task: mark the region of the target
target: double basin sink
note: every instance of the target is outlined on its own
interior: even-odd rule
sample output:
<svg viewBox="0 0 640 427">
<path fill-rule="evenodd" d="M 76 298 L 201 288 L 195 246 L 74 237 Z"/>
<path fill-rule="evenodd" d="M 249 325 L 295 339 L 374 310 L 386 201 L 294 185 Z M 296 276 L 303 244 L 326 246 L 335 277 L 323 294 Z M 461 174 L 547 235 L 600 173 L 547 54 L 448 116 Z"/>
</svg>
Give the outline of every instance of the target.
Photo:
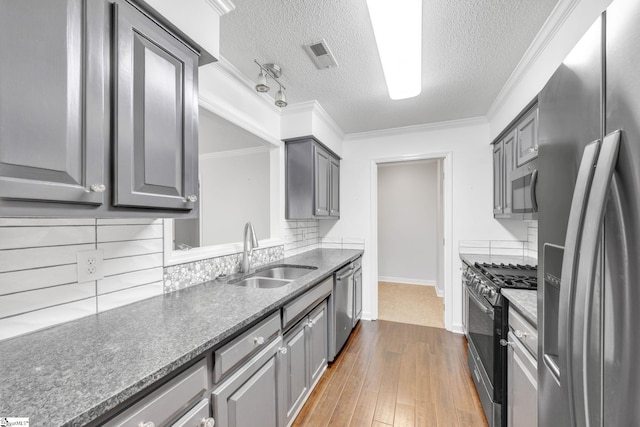
<svg viewBox="0 0 640 427">
<path fill-rule="evenodd" d="M 254 288 L 279 288 L 317 269 L 318 267 L 297 265 L 276 265 L 261 269 L 251 274 L 235 279 L 229 280 L 229 284 Z"/>
</svg>

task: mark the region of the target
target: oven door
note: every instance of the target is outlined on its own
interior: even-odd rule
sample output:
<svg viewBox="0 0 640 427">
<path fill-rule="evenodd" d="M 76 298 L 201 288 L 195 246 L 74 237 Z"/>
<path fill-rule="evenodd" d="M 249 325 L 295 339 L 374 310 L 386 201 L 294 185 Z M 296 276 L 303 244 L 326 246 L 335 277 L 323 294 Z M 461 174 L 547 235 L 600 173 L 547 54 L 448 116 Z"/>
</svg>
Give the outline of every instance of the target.
<svg viewBox="0 0 640 427">
<path fill-rule="evenodd" d="M 490 383 L 492 393 L 495 387 L 494 362 L 496 343 L 496 337 L 494 333 L 494 320 L 495 312 L 493 307 L 482 297 L 474 293 L 472 289 L 467 288 L 467 305 L 468 319 L 467 324 L 468 338 L 480 358 L 481 366 Z"/>
</svg>

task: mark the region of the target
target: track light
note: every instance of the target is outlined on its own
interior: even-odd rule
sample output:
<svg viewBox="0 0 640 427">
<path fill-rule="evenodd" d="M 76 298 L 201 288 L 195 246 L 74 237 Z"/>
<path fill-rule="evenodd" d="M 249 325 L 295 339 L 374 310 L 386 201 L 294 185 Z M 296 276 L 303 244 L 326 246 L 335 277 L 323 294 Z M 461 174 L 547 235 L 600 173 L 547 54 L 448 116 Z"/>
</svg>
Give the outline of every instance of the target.
<svg viewBox="0 0 640 427">
<path fill-rule="evenodd" d="M 281 108 L 287 106 L 288 104 L 286 100 L 285 89 L 286 89 L 278 80 L 282 73 L 281 69 L 277 64 L 269 63 L 263 65 L 259 63 L 254 58 L 254 62 L 260 67 L 260 73 L 258 77 L 258 82 L 255 87 L 257 92 L 266 93 L 271 89 L 267 84 L 267 77 L 269 77 L 275 81 L 278 85 L 279 89 L 276 95 L 275 105 Z"/>
</svg>

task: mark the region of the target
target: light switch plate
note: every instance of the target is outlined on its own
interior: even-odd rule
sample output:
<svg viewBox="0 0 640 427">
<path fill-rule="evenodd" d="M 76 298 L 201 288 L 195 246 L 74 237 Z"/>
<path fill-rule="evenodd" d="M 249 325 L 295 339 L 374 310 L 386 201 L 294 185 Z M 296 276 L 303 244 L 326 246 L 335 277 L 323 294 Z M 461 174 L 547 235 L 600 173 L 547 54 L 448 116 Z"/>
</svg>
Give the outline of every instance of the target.
<svg viewBox="0 0 640 427">
<path fill-rule="evenodd" d="M 98 250 L 81 251 L 77 253 L 77 269 L 78 283 L 83 283 L 98 280 L 103 278 L 103 249 L 96 249 Z"/>
</svg>

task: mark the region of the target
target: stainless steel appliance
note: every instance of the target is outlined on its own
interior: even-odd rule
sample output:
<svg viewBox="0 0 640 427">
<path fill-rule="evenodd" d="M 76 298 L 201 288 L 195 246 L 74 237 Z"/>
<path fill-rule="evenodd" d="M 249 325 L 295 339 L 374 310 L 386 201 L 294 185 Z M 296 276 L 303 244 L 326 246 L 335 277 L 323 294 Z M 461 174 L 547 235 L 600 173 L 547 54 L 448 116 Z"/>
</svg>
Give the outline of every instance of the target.
<svg viewBox="0 0 640 427">
<path fill-rule="evenodd" d="M 573 49 L 539 95 L 539 176 L 537 200 L 539 207 L 539 251 L 541 255 L 538 282 L 541 288 L 538 294 L 539 344 L 538 375 L 539 426 L 637 426 L 640 419 L 640 367 L 637 361 L 640 350 L 638 306 L 640 302 L 640 112 L 640 48 L 640 3 L 636 0 L 615 0 Z"/>
<path fill-rule="evenodd" d="M 481 264 L 477 263 L 471 266 L 463 262 L 463 281 L 466 298 L 466 335 L 468 342 L 468 364 L 488 422 L 491 427 L 502 427 L 506 420 L 506 406 L 503 405 L 505 392 L 504 381 L 506 377 L 506 342 L 500 343 L 507 335 L 507 313 L 501 292 L 501 288 L 533 289 L 537 288 L 536 268 L 528 265 Z"/>
<path fill-rule="evenodd" d="M 333 361 L 346 342 L 352 330 L 360 319 L 362 311 L 362 277 L 361 258 L 359 258 L 340 269 L 334 275 L 334 287 L 332 296 L 330 300 L 329 309 L 331 318 L 329 325 L 330 330 L 329 337 L 329 361 Z"/>
<path fill-rule="evenodd" d="M 520 214 L 519 218 L 527 220 L 537 219 L 538 206 L 536 196 L 536 191 L 538 172 L 537 160 L 532 160 L 511 172 L 512 209 L 512 214 Z"/>
</svg>

